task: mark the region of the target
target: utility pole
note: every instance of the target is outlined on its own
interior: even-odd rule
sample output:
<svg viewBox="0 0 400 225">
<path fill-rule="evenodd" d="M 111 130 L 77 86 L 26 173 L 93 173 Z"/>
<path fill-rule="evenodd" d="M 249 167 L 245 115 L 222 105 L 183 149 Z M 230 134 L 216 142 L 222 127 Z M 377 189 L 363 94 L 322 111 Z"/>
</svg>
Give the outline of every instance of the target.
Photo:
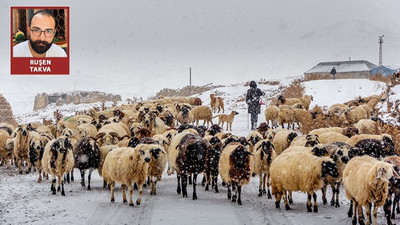
<svg viewBox="0 0 400 225">
<path fill-rule="evenodd" d="M 381 68 L 382 64 L 382 47 L 383 39 L 384 35 L 380 36 L 379 37 L 379 65 Z"/>
<path fill-rule="evenodd" d="M 190 70 L 190 75 L 189 80 L 190 88 L 192 86 L 191 83 L 191 67 Z"/>
</svg>

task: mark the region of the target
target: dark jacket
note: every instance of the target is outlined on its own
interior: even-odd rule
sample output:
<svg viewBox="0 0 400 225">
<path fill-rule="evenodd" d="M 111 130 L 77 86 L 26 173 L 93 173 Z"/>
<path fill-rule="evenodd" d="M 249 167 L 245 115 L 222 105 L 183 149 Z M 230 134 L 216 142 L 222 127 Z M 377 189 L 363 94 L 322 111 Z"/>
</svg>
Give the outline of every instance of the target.
<svg viewBox="0 0 400 225">
<path fill-rule="evenodd" d="M 247 92 L 246 98 L 246 102 L 248 105 L 248 113 L 255 113 L 260 114 L 260 97 L 264 95 L 265 93 L 260 90 L 260 89 L 256 87 L 256 85 L 250 86 L 252 86 Z"/>
<path fill-rule="evenodd" d="M 335 68 L 332 68 L 331 72 L 329 73 L 332 74 L 333 76 L 337 73 Z"/>
</svg>

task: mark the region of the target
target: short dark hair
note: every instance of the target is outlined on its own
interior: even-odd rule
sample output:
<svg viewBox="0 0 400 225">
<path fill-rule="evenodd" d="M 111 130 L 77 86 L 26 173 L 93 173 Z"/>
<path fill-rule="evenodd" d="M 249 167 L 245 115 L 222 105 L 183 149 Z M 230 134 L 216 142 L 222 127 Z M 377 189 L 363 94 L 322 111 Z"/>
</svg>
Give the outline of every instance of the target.
<svg viewBox="0 0 400 225">
<path fill-rule="evenodd" d="M 52 17 L 55 23 L 55 27 L 57 26 L 57 22 L 53 14 L 50 10 L 44 9 L 45 10 L 40 10 L 34 13 L 30 19 L 29 22 L 29 27 L 31 27 L 31 22 L 34 16 L 38 14 L 46 15 Z"/>
</svg>

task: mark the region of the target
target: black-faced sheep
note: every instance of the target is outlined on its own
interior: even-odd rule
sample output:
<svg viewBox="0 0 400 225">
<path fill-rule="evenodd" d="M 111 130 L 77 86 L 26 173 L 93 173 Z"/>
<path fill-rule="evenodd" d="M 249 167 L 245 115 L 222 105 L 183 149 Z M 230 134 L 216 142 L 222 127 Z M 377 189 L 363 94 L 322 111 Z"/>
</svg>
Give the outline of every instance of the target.
<svg viewBox="0 0 400 225">
<path fill-rule="evenodd" d="M 9 154 L 6 148 L 6 143 L 10 136 L 10 135 L 6 130 L 0 129 L 0 164 L 1 166 L 5 164 L 7 165 L 7 169 L 11 168 L 10 167 L 10 159 Z"/>
<path fill-rule="evenodd" d="M 380 161 L 370 156 L 363 156 L 361 157 L 356 157 L 349 161 L 343 172 L 343 182 L 345 189 L 347 198 L 353 202 L 353 209 L 354 213 L 353 220 L 353 224 L 357 224 L 357 209 L 358 211 L 358 220 L 360 224 L 364 224 L 364 219 L 362 211 L 362 206 L 364 206 L 366 210 L 367 224 L 370 224 L 371 212 L 371 207 L 373 203 L 373 224 L 376 225 L 377 221 L 377 209 L 385 204 L 388 193 L 388 188 L 389 180 L 395 172 L 392 165 L 388 163 Z"/>
<path fill-rule="evenodd" d="M 279 98 L 278 99 L 281 105 L 290 105 L 288 106 L 292 105 L 297 104 L 302 104 L 302 101 L 300 99 L 294 98 L 285 98 L 285 97 L 281 95 L 277 97 Z"/>
<path fill-rule="evenodd" d="M 211 126 L 207 132 L 208 135 L 212 135 L 213 136 L 217 134 L 218 133 L 222 132 L 224 130 L 217 124 L 215 124 Z"/>
<path fill-rule="evenodd" d="M 275 150 L 278 155 L 282 153 L 285 149 L 289 147 L 291 143 L 297 135 L 294 131 L 282 130 L 276 133 L 272 142 L 275 148 Z"/>
<path fill-rule="evenodd" d="M 390 219 L 395 219 L 396 205 L 397 207 L 397 213 L 400 213 L 399 201 L 400 197 L 400 179 L 398 178 L 392 177 L 392 178 L 388 180 L 390 181 L 388 194 L 384 207 L 385 215 L 387 219 L 387 224 L 392 224 Z M 391 156 L 384 158 L 382 161 L 389 163 L 393 165 L 396 172 L 399 173 L 400 163 L 400 157 L 398 156 Z M 394 194 L 393 202 L 392 200 L 392 194 Z M 393 209 L 391 211 L 391 205 L 393 205 Z"/>
<path fill-rule="evenodd" d="M 290 146 L 300 146 L 311 147 L 315 146 L 320 143 L 318 135 L 314 135 L 310 134 L 308 135 L 304 135 L 295 137 L 291 143 Z"/>
<path fill-rule="evenodd" d="M 160 181 L 162 177 L 162 174 L 166 167 L 167 161 L 167 156 L 162 145 L 158 144 L 139 144 L 138 147 L 140 149 L 145 149 L 150 152 L 151 158 L 149 165 L 148 171 L 148 175 L 150 178 L 150 194 L 152 195 L 156 195 L 156 191 L 157 181 Z"/>
<path fill-rule="evenodd" d="M 88 138 L 83 138 L 79 140 L 73 150 L 73 152 L 75 163 L 74 167 L 79 169 L 81 174 L 81 183 L 82 187 L 85 187 L 85 172 L 88 168 L 89 171 L 88 178 L 88 185 L 87 190 L 91 190 L 90 182 L 91 180 L 91 174 L 93 170 L 98 168 L 100 159 L 100 151 L 98 146 L 94 138 L 90 137 Z"/>
<path fill-rule="evenodd" d="M 247 136 L 247 138 L 246 138 L 249 144 L 249 150 L 252 154 L 254 152 L 254 148 L 255 144 L 262 140 L 263 140 L 263 138 L 262 134 L 261 134 L 257 131 L 251 131 Z"/>
<path fill-rule="evenodd" d="M 114 192 L 115 182 L 119 183 L 121 184 L 123 199 L 123 203 L 127 203 L 125 191 L 127 187 L 129 191 L 129 206 L 134 206 L 132 199 L 133 190 L 132 185 L 136 182 L 139 188 L 139 195 L 136 202 L 137 205 L 140 205 L 141 201 L 141 197 L 143 192 L 142 187 L 145 182 L 147 176 L 149 163 L 151 159 L 150 152 L 145 149 L 141 149 L 138 144 L 137 148 L 124 147 L 115 149 L 108 154 L 104 162 L 102 173 L 103 179 L 110 184 L 111 196 L 111 202 L 115 202 L 114 196 Z"/>
<path fill-rule="evenodd" d="M 264 141 L 266 140 L 258 142 L 255 147 L 254 158 L 254 173 L 259 175 L 259 196 L 260 198 L 263 194 L 267 194 L 268 199 L 272 198 L 270 191 L 270 168 L 271 164 L 276 157 L 277 155 L 274 149 L 274 147 L 270 141 Z M 267 184 L 267 192 L 266 189 L 266 182 Z"/>
<path fill-rule="evenodd" d="M 210 183 L 212 188 L 216 190 L 215 191 L 217 194 L 219 192 L 217 183 L 219 171 L 218 172 L 218 167 L 221 154 L 222 150 L 222 142 L 216 137 L 212 137 L 209 141 L 209 142 L 211 146 L 207 151 L 205 159 L 206 164 L 205 167 L 206 181 L 206 185 L 205 190 L 208 191 Z"/>
<path fill-rule="evenodd" d="M 70 142 L 66 136 L 62 136 L 52 140 L 46 145 L 42 160 L 42 165 L 44 172 L 52 175 L 52 184 L 51 186 L 52 194 L 56 194 L 56 190 L 55 186 L 56 182 L 56 176 L 58 179 L 58 186 L 57 191 L 60 191 L 61 186 L 61 195 L 65 196 L 64 185 L 64 175 L 69 172 L 73 170 L 74 163 L 74 159 L 72 150 L 72 146 Z"/>
<path fill-rule="evenodd" d="M 394 145 L 391 140 L 389 141 L 386 139 L 382 140 L 370 139 L 363 139 L 356 143 L 355 146 L 361 149 L 363 154 L 371 156 L 375 158 L 382 158 L 396 154 L 395 153 Z"/>
<path fill-rule="evenodd" d="M 311 195 L 314 199 L 314 212 L 318 212 L 318 208 L 316 200 L 316 195 L 315 191 L 321 189 L 323 185 L 323 178 L 329 175 L 337 178 L 338 174 L 336 164 L 333 160 L 327 157 L 318 157 L 308 153 L 302 152 L 289 152 L 280 155 L 273 161 L 270 168 L 272 188 L 272 193 L 275 197 L 276 201 L 276 208 L 280 208 L 280 201 L 283 194 L 286 211 L 290 209 L 286 196 L 286 191 L 292 192 L 293 191 L 298 191 L 307 192 L 308 195 L 307 200 L 307 211 L 312 212 Z"/>
<path fill-rule="evenodd" d="M 390 143 L 394 146 L 393 140 L 391 136 L 392 135 L 386 134 L 375 135 L 369 134 L 359 134 L 361 135 L 356 135 L 349 138 L 349 139 L 346 143 L 350 145 L 351 146 L 355 146 L 356 143 L 364 139 L 369 139 L 382 140 L 388 143 Z"/>
<path fill-rule="evenodd" d="M 179 144 L 177 145 L 178 155 L 176 159 L 176 169 L 177 173 L 178 185 L 177 192 L 180 193 L 180 185 L 179 180 L 181 180 L 182 186 L 182 193 L 183 197 L 187 197 L 187 177 L 193 173 L 193 200 L 197 200 L 196 187 L 197 175 L 204 171 L 205 165 L 205 159 L 206 153 L 211 146 L 208 142 L 198 135 L 194 134 L 186 134 L 181 140 Z"/>
<path fill-rule="evenodd" d="M 185 106 L 183 107 L 182 107 L 177 115 L 177 121 L 181 124 L 189 124 L 194 122 L 194 117 L 191 111 L 191 108 L 186 106 Z"/>
<path fill-rule="evenodd" d="M 245 146 L 237 143 L 232 143 L 224 148 L 221 154 L 219 162 L 219 172 L 223 182 L 227 184 L 228 192 L 227 197 L 235 203 L 237 199 L 238 204 L 242 206 L 241 195 L 241 186 L 248 184 L 250 180 L 251 170 L 252 153 L 248 152 Z M 235 190 L 235 193 L 232 197 L 231 190 L 231 185 L 233 190 Z"/>
<path fill-rule="evenodd" d="M 165 132 L 166 130 L 166 126 L 164 122 L 158 117 L 157 118 L 157 113 L 154 111 L 150 111 L 144 115 L 144 118 L 142 122 L 142 126 L 150 130 L 152 133 L 157 134 L 161 134 Z"/>
<path fill-rule="evenodd" d="M 44 134 L 41 135 L 35 132 L 31 132 L 31 136 L 29 142 L 29 155 L 30 161 L 33 167 L 38 169 L 38 184 L 42 181 L 42 163 L 41 163 L 44 151 L 47 144 L 47 143 L 53 139 L 52 135 L 48 135 Z M 48 180 L 48 175 L 47 174 L 43 174 L 43 176 L 46 176 Z"/>
</svg>

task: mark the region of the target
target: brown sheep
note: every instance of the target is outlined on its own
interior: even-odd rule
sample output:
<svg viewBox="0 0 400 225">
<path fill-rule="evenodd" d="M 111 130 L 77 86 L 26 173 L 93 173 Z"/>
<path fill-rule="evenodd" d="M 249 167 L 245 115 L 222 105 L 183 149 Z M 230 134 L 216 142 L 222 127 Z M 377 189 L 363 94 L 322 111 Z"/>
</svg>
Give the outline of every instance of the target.
<svg viewBox="0 0 400 225">
<path fill-rule="evenodd" d="M 212 126 L 213 125 L 212 118 L 212 113 L 211 109 L 207 106 L 199 106 L 191 110 L 192 113 L 196 122 L 196 126 L 199 126 L 199 120 L 204 120 L 203 125 L 207 122 L 207 129 L 209 128 L 209 124 L 210 122 Z"/>
</svg>

